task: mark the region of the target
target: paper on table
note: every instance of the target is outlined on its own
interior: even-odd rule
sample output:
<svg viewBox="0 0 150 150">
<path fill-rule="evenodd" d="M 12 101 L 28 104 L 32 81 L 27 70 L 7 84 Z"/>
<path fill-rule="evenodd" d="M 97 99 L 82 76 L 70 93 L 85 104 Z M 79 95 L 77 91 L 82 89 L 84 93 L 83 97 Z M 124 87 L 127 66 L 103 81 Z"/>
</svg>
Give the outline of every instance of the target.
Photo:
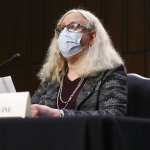
<svg viewBox="0 0 150 150">
<path fill-rule="evenodd" d="M 5 77 L 1 77 L 0 80 L 0 93 L 7 93 L 16 92 L 13 82 L 11 76 L 7 76 Z"/>
</svg>

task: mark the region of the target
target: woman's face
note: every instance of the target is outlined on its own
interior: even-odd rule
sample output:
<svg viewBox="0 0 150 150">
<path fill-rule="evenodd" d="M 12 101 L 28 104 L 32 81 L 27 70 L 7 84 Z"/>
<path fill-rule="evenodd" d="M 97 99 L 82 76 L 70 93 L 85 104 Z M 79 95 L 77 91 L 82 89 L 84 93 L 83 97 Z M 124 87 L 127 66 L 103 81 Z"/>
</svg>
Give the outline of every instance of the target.
<svg viewBox="0 0 150 150">
<path fill-rule="evenodd" d="M 69 25 L 75 22 L 76 23 L 78 23 L 82 26 L 87 26 L 85 25 L 89 24 L 88 20 L 87 20 L 79 13 L 71 13 L 66 16 L 65 17 L 60 23 L 59 26 L 64 27 Z M 94 31 L 89 32 L 89 31 L 84 30 L 80 32 L 82 33 L 82 35 L 81 42 L 80 42 L 83 47 L 87 48 L 92 45 L 92 42 L 95 37 L 95 31 L 93 32 Z"/>
</svg>

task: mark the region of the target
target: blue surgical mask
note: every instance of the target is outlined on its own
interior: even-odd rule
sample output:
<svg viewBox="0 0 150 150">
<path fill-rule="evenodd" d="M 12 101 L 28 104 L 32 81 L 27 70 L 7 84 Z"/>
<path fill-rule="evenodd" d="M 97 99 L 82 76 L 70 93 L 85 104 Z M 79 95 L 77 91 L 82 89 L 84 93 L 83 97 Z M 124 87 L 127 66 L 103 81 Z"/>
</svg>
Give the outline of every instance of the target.
<svg viewBox="0 0 150 150">
<path fill-rule="evenodd" d="M 81 47 L 80 42 L 82 37 L 82 33 L 78 32 L 71 32 L 66 29 L 68 28 L 64 28 L 62 32 L 60 34 L 58 40 L 58 46 L 61 53 L 65 58 L 68 58 L 75 55 L 81 51 Z"/>
</svg>

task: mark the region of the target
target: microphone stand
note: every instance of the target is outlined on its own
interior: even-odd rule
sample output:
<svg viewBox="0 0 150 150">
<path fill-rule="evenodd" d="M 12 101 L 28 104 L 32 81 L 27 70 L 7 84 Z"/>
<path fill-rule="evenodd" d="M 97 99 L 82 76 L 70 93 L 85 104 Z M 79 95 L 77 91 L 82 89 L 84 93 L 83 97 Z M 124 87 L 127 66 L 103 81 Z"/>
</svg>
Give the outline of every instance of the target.
<svg viewBox="0 0 150 150">
<path fill-rule="evenodd" d="M 17 54 L 14 54 L 9 58 L 4 61 L 0 64 L 0 68 L 5 66 L 6 65 L 10 63 L 17 58 L 18 58 L 22 55 L 19 53 L 15 53 Z"/>
</svg>

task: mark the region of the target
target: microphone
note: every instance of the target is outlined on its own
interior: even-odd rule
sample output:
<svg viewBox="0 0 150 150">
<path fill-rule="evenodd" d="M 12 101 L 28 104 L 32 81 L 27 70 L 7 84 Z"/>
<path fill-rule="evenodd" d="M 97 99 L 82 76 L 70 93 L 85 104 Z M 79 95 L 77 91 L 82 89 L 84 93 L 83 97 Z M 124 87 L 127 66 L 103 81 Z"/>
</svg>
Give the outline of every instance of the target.
<svg viewBox="0 0 150 150">
<path fill-rule="evenodd" d="M 0 64 L 0 68 L 10 63 L 21 56 L 21 54 L 20 53 L 16 53 L 14 54 L 9 58 L 4 61 Z"/>
</svg>

